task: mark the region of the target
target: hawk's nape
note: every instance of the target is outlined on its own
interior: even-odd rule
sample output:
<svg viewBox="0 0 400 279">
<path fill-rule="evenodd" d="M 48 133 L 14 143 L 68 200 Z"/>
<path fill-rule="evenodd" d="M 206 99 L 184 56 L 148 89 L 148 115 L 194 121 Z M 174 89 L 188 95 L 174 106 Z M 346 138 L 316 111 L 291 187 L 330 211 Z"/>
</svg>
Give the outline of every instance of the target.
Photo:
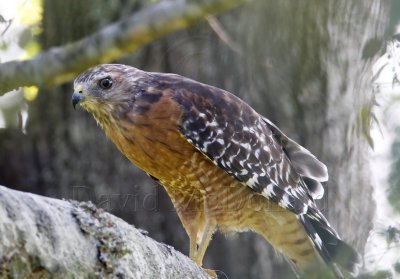
<svg viewBox="0 0 400 279">
<path fill-rule="evenodd" d="M 326 166 L 307 150 L 289 138 L 275 125 L 238 98 L 226 91 L 194 81 L 178 75 L 146 72 L 124 65 L 111 64 L 96 66 L 77 77 L 74 84 L 73 104 L 79 103 L 92 114 L 108 136 L 131 162 L 160 181 L 170 196 L 190 240 L 190 257 L 200 265 L 212 236 L 217 228 L 228 232 L 255 231 L 260 234 L 277 250 L 282 252 L 298 273 L 321 270 L 319 262 L 324 262 L 333 275 L 342 278 L 344 272 L 356 273 L 360 258 L 358 254 L 342 240 L 316 206 L 314 199 L 323 197 L 322 183 L 328 179 Z"/>
</svg>

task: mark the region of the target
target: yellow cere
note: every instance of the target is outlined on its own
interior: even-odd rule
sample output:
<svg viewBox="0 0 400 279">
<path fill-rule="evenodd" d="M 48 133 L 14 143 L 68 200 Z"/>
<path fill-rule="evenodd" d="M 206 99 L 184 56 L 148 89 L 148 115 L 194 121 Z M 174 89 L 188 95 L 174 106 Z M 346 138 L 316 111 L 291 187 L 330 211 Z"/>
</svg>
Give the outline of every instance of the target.
<svg viewBox="0 0 400 279">
<path fill-rule="evenodd" d="M 78 93 L 83 91 L 83 86 L 79 84 L 74 87 L 74 92 Z"/>
</svg>

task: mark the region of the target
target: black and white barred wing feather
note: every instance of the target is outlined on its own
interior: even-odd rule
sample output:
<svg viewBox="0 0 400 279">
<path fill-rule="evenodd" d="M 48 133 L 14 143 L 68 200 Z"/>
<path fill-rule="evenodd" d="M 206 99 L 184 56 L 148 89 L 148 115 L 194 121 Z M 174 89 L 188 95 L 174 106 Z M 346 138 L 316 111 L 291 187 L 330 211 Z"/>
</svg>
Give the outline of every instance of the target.
<svg viewBox="0 0 400 279">
<path fill-rule="evenodd" d="M 314 199 L 322 197 L 324 191 L 321 183 L 328 179 L 327 167 L 322 163 L 309 151 L 289 138 L 267 119 L 260 115 L 244 102 L 228 92 L 178 76 L 170 75 L 175 101 L 181 105 L 183 110 L 182 121 L 179 128 L 184 137 L 218 166 L 245 185 L 284 208 L 297 214 L 312 242 L 324 261 L 334 266 L 339 277 L 341 277 L 340 271 L 335 267 L 336 263 L 353 273 L 360 259 L 357 253 L 341 239 L 315 205 Z M 336 260 L 339 250 L 349 255 L 341 263 Z"/>
<path fill-rule="evenodd" d="M 290 139 L 279 130 L 276 126 L 256 112 L 248 105 L 233 95 L 225 91 L 188 80 L 184 80 L 186 83 L 175 89 L 177 102 L 181 104 L 184 111 L 180 128 L 181 133 L 194 145 L 217 165 L 228 173 L 247 186 L 283 207 L 297 214 L 306 213 L 314 198 L 320 198 L 324 192 L 320 181 L 326 181 L 328 176 L 326 167 L 307 150 Z M 308 184 L 304 183 L 303 178 L 307 178 Z"/>
</svg>

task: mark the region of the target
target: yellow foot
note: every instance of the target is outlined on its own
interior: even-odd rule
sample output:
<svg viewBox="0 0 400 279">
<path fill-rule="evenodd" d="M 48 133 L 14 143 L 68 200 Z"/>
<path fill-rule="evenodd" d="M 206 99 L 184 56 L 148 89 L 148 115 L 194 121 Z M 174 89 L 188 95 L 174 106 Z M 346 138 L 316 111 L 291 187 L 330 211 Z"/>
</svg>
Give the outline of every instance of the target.
<svg viewBox="0 0 400 279">
<path fill-rule="evenodd" d="M 217 278 L 218 277 L 215 271 L 210 269 L 204 269 L 208 274 L 214 278 Z"/>
</svg>

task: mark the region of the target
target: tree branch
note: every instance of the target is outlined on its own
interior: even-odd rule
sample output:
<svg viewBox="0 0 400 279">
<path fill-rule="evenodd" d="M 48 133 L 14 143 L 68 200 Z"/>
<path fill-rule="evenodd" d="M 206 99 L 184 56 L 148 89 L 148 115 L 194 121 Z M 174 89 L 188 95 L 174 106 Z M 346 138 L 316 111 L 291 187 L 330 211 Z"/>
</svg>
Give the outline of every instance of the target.
<svg viewBox="0 0 400 279">
<path fill-rule="evenodd" d="M 46 277 L 67 278 L 87 278 L 91 276 L 103 278 L 212 278 L 188 258 L 171 247 L 155 241 L 122 220 L 97 208 L 90 203 L 69 202 L 16 191 L 0 186 L 0 278 Z"/>
<path fill-rule="evenodd" d="M 38 55 L 34 59 L 26 61 L 12 61 L 0 64 L 0 95 L 6 92 L 21 86 L 38 85 L 54 85 L 71 80 L 80 72 L 92 65 L 109 62 L 121 57 L 125 54 L 134 52 L 140 47 L 165 35 L 190 26 L 204 19 L 208 16 L 225 11 L 249 0 L 174 0 L 172 1 L 163 1 L 142 10 L 123 20 L 114 23 L 93 34 L 78 41 L 62 47 L 55 47 Z"/>
</svg>

